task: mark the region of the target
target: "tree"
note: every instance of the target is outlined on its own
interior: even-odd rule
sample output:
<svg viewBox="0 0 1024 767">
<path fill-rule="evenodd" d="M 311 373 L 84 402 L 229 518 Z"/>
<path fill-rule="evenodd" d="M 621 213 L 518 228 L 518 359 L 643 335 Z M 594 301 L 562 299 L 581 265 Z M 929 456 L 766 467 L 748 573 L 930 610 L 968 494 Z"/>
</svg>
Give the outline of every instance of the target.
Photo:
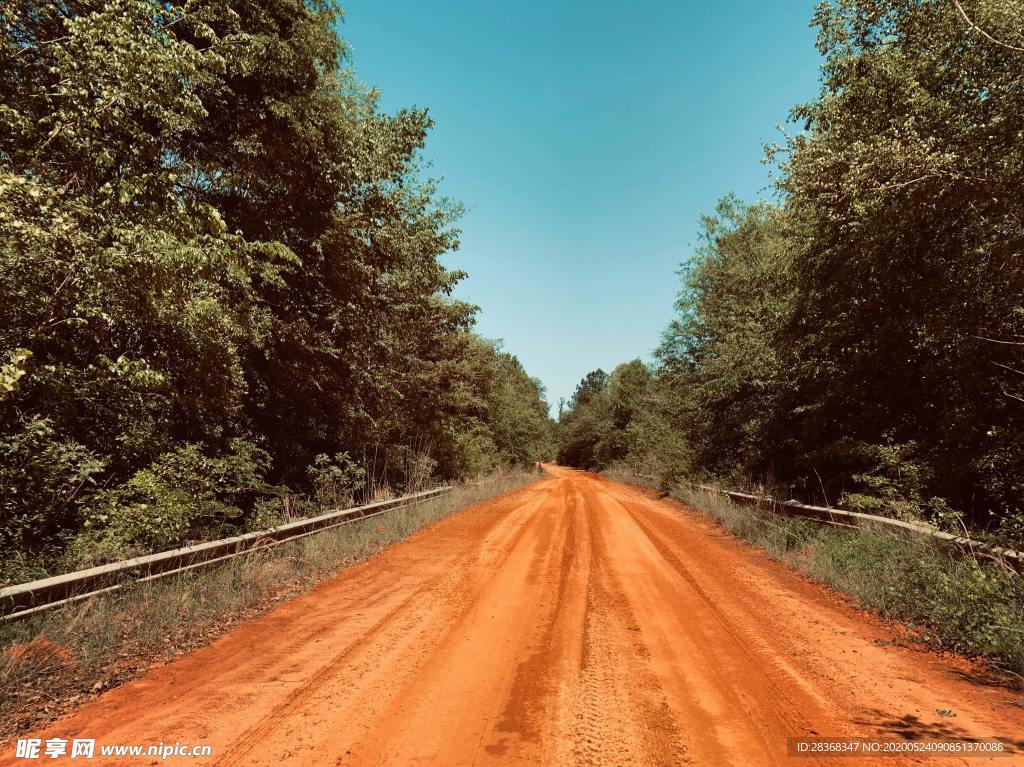
<svg viewBox="0 0 1024 767">
<path fill-rule="evenodd" d="M 542 454 L 549 429 L 542 391 L 515 360 L 469 334 L 476 308 L 450 296 L 462 273 L 445 270 L 438 257 L 458 246 L 457 206 L 445 201 L 419 171 L 419 155 L 432 122 L 425 109 L 382 114 L 376 93 L 359 85 L 336 29 L 340 11 L 331 0 L 194 0 L 164 3 L 153 0 L 14 0 L 0 8 L 0 478 L 0 546 L 22 556 L 11 568 L 64 568 L 64 551 L 85 551 L 101 540 L 112 557 L 118 546 L 152 548 L 251 524 L 280 493 L 315 491 L 311 478 L 370 455 L 359 472 L 401 488 L 422 480 L 425 466 L 450 477 Z M 475 378 L 467 405 L 445 387 L 445 378 L 462 369 Z M 486 433 L 486 460 L 469 459 L 466 446 L 477 428 Z M 182 524 L 166 526 L 172 508 Z"/>
<path fill-rule="evenodd" d="M 530 378 L 517 358 L 501 350 L 501 343 L 466 333 L 454 338 L 459 349 L 447 355 L 448 361 L 434 391 L 445 395 L 443 429 L 456 438 L 445 450 L 442 465 L 444 473 L 462 476 L 473 476 L 501 465 L 529 465 L 551 456 L 554 451 L 553 424 L 548 413 L 549 407 L 544 398 L 544 388 L 537 379 Z"/>
<path fill-rule="evenodd" d="M 638 359 L 617 366 L 609 376 L 599 369 L 587 375 L 580 383 L 567 411 L 559 419 L 559 462 L 581 468 L 602 469 L 627 463 L 642 473 L 653 472 L 666 475 L 669 464 L 677 464 L 680 459 L 682 444 L 667 422 L 662 406 L 662 399 L 654 374 L 649 366 Z"/>
<path fill-rule="evenodd" d="M 683 443 L 662 465 L 679 472 L 783 482 L 795 493 L 817 501 L 843 497 L 851 504 L 898 515 L 948 519 L 951 506 L 979 525 L 1000 526 L 1003 539 L 1019 541 L 1024 529 L 1024 406 L 1024 196 L 1024 108 L 1020 74 L 1024 60 L 1024 27 L 1015 5 L 997 0 L 828 0 L 817 6 L 818 44 L 825 61 L 821 94 L 792 113 L 801 129 L 768 152 L 778 169 L 780 201 L 745 205 L 730 195 L 703 221 L 704 241 L 684 269 L 676 313 L 659 349 L 649 405 L 638 410 L 651 432 L 681 437 L 654 441 L 658 456 Z M 601 465 L 614 427 L 606 392 L 562 420 L 563 453 L 588 465 Z M 644 453 L 633 444 L 626 454 Z"/>
<path fill-rule="evenodd" d="M 794 112 L 805 128 L 781 153 L 782 186 L 792 204 L 814 222 L 813 232 L 793 265 L 798 301 L 787 344 L 799 397 L 798 435 L 808 449 L 808 460 L 841 477 L 864 468 L 863 446 L 916 444 L 916 459 L 930 468 L 930 490 L 982 521 L 985 510 L 1004 516 L 1021 507 L 1024 410 L 1020 398 L 1024 365 L 1021 252 L 1024 245 L 1024 161 L 1019 136 L 1024 127 L 1019 73 L 1024 53 L 981 36 L 951 2 L 843 0 L 818 6 L 819 46 L 826 60 L 822 96 Z M 978 1 L 960 5 L 994 37 L 1011 42 L 1022 40 L 1020 19 L 1006 4 Z"/>
<path fill-rule="evenodd" d="M 781 398 L 785 390 L 785 371 L 780 359 L 780 335 L 790 319 L 795 295 L 790 273 L 792 261 L 800 246 L 799 228 L 786 211 L 764 202 L 748 207 L 731 195 L 721 199 L 714 215 L 703 217 L 703 243 L 692 261 L 680 271 L 684 283 L 676 304 L 677 318 L 671 323 L 658 350 L 661 377 L 678 393 L 674 410 L 678 426 L 684 430 L 699 465 L 712 472 L 764 471 L 780 458 L 780 442 L 785 442 L 786 416 Z"/>
<path fill-rule="evenodd" d="M 559 421 L 559 440 L 558 463 L 588 469 L 601 467 L 597 446 L 609 427 L 610 414 L 607 396 L 608 376 L 601 368 L 587 374 L 578 385 Z"/>
</svg>

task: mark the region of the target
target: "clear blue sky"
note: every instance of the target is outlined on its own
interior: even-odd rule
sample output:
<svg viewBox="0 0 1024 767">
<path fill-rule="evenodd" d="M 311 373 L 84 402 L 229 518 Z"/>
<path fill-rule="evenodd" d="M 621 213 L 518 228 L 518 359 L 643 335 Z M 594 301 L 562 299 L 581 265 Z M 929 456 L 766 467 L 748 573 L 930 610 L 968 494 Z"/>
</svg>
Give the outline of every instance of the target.
<svg viewBox="0 0 1024 767">
<path fill-rule="evenodd" d="M 689 258 L 697 239 L 698 217 L 730 189 L 748 201 L 770 193 L 762 146 L 775 140 L 791 106 L 816 94 L 820 63 L 809 22 L 814 0 L 747 0 L 619 2 L 600 0 L 527 0 L 515 4 L 490 0 L 341 0 L 347 17 L 340 31 L 354 49 L 353 63 L 362 81 L 381 88 L 385 110 L 414 105 L 429 107 L 437 125 L 426 143 L 431 175 L 442 178 L 442 192 L 470 207 L 462 222 L 462 248 L 445 262 L 470 274 L 457 293 L 481 307 L 477 329 L 485 336 L 500 339 L 547 388 L 550 403 L 569 396 L 587 371 L 650 355 L 673 312 L 678 266 Z"/>
</svg>

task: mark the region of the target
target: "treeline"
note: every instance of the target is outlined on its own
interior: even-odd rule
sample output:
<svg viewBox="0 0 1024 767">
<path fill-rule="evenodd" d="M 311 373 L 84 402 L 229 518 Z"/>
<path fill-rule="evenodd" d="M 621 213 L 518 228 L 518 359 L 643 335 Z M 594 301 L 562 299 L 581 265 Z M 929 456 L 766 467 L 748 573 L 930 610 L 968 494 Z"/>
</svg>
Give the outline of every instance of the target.
<svg viewBox="0 0 1024 767">
<path fill-rule="evenodd" d="M 0 552 L 0 577 L 5 580 L 273 522 L 316 492 L 332 497 L 386 485 L 399 492 L 429 477 L 464 477 L 509 462 L 530 463 L 550 449 L 552 432 L 542 389 L 512 356 L 470 332 L 476 308 L 450 296 L 462 273 L 444 269 L 438 257 L 458 246 L 457 209 L 419 171 L 419 154 L 432 121 L 424 109 L 382 113 L 376 93 L 357 81 L 337 30 L 341 13 L 331 0 L 9 0 L 0 9 Z"/>
<path fill-rule="evenodd" d="M 703 222 L 703 244 L 681 271 L 682 285 L 674 315 L 650 368 L 633 361 L 605 376 L 600 370 L 584 379 L 560 424 L 561 460 L 580 466 L 601 467 L 620 461 L 662 476 L 715 476 L 733 482 L 768 482 L 808 500 L 843 504 L 871 512 L 936 520 L 998 531 L 1002 538 L 1024 543 L 1024 83 L 1024 23 L 1017 2 L 962 0 L 964 15 L 950 0 L 835 0 L 819 4 L 814 19 L 824 60 L 822 90 L 816 99 L 793 110 L 797 131 L 768 152 L 777 172 L 778 202 L 747 205 L 728 195 Z"/>
</svg>

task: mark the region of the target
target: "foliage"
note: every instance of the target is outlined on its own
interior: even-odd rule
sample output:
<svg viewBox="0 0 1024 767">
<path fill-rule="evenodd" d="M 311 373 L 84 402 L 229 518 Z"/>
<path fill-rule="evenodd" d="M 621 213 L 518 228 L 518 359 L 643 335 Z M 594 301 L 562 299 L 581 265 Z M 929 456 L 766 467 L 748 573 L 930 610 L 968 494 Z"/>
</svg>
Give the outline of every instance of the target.
<svg viewBox="0 0 1024 767">
<path fill-rule="evenodd" d="M 312 464 L 306 469 L 313 487 L 313 499 L 319 507 L 327 509 L 338 509 L 351 506 L 356 494 L 365 484 L 365 471 L 346 453 L 338 453 L 332 457 L 322 454 L 316 456 Z"/>
<path fill-rule="evenodd" d="M 582 380 L 559 421 L 559 463 L 598 470 L 614 465 L 628 465 L 636 473 L 669 476 L 680 473 L 691 457 L 683 450 L 680 435 L 668 425 L 668 389 L 641 360 L 634 360 L 617 366 L 609 376 L 601 370 L 591 372 Z"/>
<path fill-rule="evenodd" d="M 823 0 L 813 17 L 824 62 L 820 95 L 792 111 L 796 130 L 767 152 L 777 171 L 779 200 L 748 205 L 726 195 L 713 215 L 703 217 L 703 242 L 683 269 L 676 314 L 657 351 L 654 390 L 663 392 L 658 405 L 640 408 L 676 437 L 689 461 L 672 460 L 678 474 L 708 474 L 784 485 L 787 491 L 816 503 L 843 502 L 873 512 L 973 528 L 1024 546 L 1024 174 L 1024 96 L 1020 76 L 1024 61 L 1024 24 L 1012 4 L 994 0 L 947 0 Z M 564 460 L 586 467 L 608 464 L 598 448 L 615 432 L 608 415 L 570 412 L 562 431 Z"/>
<path fill-rule="evenodd" d="M 542 384 L 528 375 L 517 358 L 501 350 L 501 342 L 489 341 L 470 334 L 462 334 L 453 339 L 458 350 L 441 372 L 440 385 L 449 398 L 448 422 L 446 428 L 458 437 L 453 449 L 441 459 L 447 463 L 447 471 L 464 476 L 481 474 L 503 464 L 529 465 L 553 455 L 554 434 Z"/>
<path fill-rule="evenodd" d="M 26 349 L 15 349 L 8 353 L 8 361 L 0 367 L 0 400 L 10 397 L 17 391 L 19 381 L 26 373 L 26 363 L 32 355 L 31 351 Z"/>
<path fill-rule="evenodd" d="M 748 472 L 771 465 L 761 451 L 764 444 L 773 438 L 783 443 L 787 438 L 780 416 L 780 398 L 785 392 L 785 373 L 779 347 L 780 336 L 791 316 L 794 298 L 790 272 L 800 231 L 795 222 L 781 210 L 764 203 L 747 207 L 730 195 L 720 202 L 715 215 L 703 217 L 702 246 L 681 273 L 684 284 L 676 304 L 677 315 L 666 331 L 657 355 L 666 384 L 681 395 L 676 421 L 685 432 L 698 465 L 718 474 L 740 466 Z"/>
<path fill-rule="evenodd" d="M 562 413 L 559 420 L 559 463 L 588 469 L 599 468 L 602 462 L 598 445 L 611 428 L 611 416 L 607 393 L 609 376 L 602 370 L 598 369 L 587 374 L 578 385 L 568 405 L 568 410 Z"/>
<path fill-rule="evenodd" d="M 5 559 L 6 565 L 16 572 L 28 572 L 36 576 L 51 562 L 59 559 L 62 547 L 79 524 L 76 508 L 83 495 L 96 486 L 96 477 L 102 474 L 106 465 L 98 456 L 76 441 L 62 437 L 56 433 L 50 421 L 39 417 L 22 418 L 14 423 L 0 444 L 0 486 L 5 489 L 0 505 L 3 516 L 3 550 L 13 552 L 14 556 Z"/>
<path fill-rule="evenodd" d="M 864 491 L 853 493 L 845 493 L 840 499 L 840 504 L 845 508 L 870 514 L 891 516 L 908 521 L 918 520 L 923 515 L 956 528 L 961 516 L 950 509 L 947 503 L 941 498 L 926 498 L 924 493 L 932 478 L 927 468 L 914 461 L 917 446 L 914 442 L 903 444 L 871 445 L 862 446 L 862 452 L 876 463 L 869 472 L 854 475 L 853 479 Z"/>
<path fill-rule="evenodd" d="M 1020 388 L 1024 383 L 1024 347 L 1020 314 L 1024 277 L 1021 267 L 1024 161 L 1019 136 L 1023 129 L 1019 75 L 1024 53 L 992 43 L 966 23 L 954 5 L 944 2 L 865 2 L 847 0 L 818 6 L 819 46 L 826 60 L 821 97 L 793 112 L 807 129 L 791 139 L 780 155 L 783 187 L 790 205 L 813 221 L 812 231 L 794 264 L 797 303 L 787 342 L 797 414 L 792 426 L 823 474 L 838 477 L 860 469 L 859 460 L 839 449 L 844 440 L 875 444 L 914 442 L 931 475 L 928 490 L 980 522 L 988 510 L 1002 516 L 1021 506 L 1021 494 L 1007 489 L 1005 475 L 1022 476 L 1024 452 L 997 468 L 993 456 L 1002 455 L 1024 424 Z M 1003 40 L 1020 39 L 1020 20 L 990 12 L 991 2 L 963 3 L 970 16 L 994 25 L 989 31 Z"/>
<path fill-rule="evenodd" d="M 233 440 L 226 455 L 207 456 L 194 444 L 185 444 L 160 456 L 148 466 L 137 471 L 121 485 L 94 493 L 83 505 L 83 529 L 71 546 L 76 560 L 84 563 L 92 559 L 106 560 L 139 554 L 158 548 L 180 547 L 203 537 L 221 537 L 228 534 L 243 516 L 243 508 L 251 506 L 252 496 L 263 488 L 263 478 L 269 462 L 269 455 L 243 440 Z"/>
<path fill-rule="evenodd" d="M 444 384 L 453 366 L 469 376 L 509 376 L 507 399 L 545 413 L 540 388 L 525 386 L 513 365 L 484 365 L 468 340 L 475 308 L 450 296 L 462 273 L 444 269 L 438 257 L 458 246 L 457 207 L 440 197 L 433 182 L 420 177 L 418 156 L 432 122 L 425 109 L 381 113 L 376 92 L 359 85 L 336 29 L 341 11 L 329 0 L 193 0 L 164 3 L 148 0 L 13 0 L 0 7 L 0 453 L 5 454 L 0 546 L 34 562 L 57 558 L 89 521 L 89 538 L 131 548 L 166 545 L 186 537 L 207 537 L 265 510 L 260 494 L 268 484 L 313 493 L 315 480 L 307 471 L 319 455 L 380 456 L 375 482 L 398 486 L 424 481 L 424 466 L 448 477 L 507 461 L 525 461 L 538 451 L 537 443 L 518 451 L 506 446 L 529 427 L 492 420 L 522 415 L 517 408 L 477 409 Z M 473 458 L 466 439 L 480 423 L 503 444 L 483 461 Z M 226 485 L 214 479 L 229 464 L 238 475 Z"/>
</svg>

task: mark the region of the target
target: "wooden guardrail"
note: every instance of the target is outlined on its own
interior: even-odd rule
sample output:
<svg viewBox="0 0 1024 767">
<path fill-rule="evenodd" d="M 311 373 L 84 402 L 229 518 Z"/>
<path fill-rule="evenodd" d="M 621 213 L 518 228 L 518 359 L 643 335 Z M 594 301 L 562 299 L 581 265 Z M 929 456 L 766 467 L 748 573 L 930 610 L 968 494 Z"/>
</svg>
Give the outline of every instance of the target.
<svg viewBox="0 0 1024 767">
<path fill-rule="evenodd" d="M 1024 553 L 1000 545 L 975 540 L 966 535 L 951 534 L 922 523 L 908 522 L 891 518 L 832 508 L 804 504 L 794 500 L 780 501 L 767 496 L 722 489 L 714 486 L 681 481 L 679 485 L 713 494 L 721 494 L 738 503 L 763 507 L 776 514 L 806 518 L 829 525 L 845 527 L 879 526 L 902 529 L 913 533 L 928 536 L 952 545 L 961 546 L 976 554 L 989 556 L 1000 560 L 1019 571 L 1024 572 Z M 657 482 L 659 478 L 648 475 L 634 474 L 636 478 Z"/>
<path fill-rule="evenodd" d="M 115 591 L 131 583 L 153 580 L 222 562 L 244 553 L 271 547 L 446 494 L 452 490 L 450 485 L 348 509 L 329 512 L 320 516 L 296 520 L 268 529 L 131 559 L 25 583 L 0 589 L 0 622 L 9 622 L 100 594 Z"/>
<path fill-rule="evenodd" d="M 1024 571 L 1024 553 L 998 545 L 975 540 L 967 536 L 948 533 L 925 524 L 908 522 L 891 518 L 832 508 L 809 505 L 792 500 L 781 502 L 769 497 L 722 489 L 703 484 L 683 483 L 690 487 L 713 494 L 720 493 L 737 502 L 749 505 L 763 506 L 774 513 L 807 518 L 830 525 L 851 527 L 876 526 L 896 528 L 931 537 L 949 544 L 963 547 L 976 554 L 984 554 L 1002 561 L 1018 570 Z"/>
</svg>

